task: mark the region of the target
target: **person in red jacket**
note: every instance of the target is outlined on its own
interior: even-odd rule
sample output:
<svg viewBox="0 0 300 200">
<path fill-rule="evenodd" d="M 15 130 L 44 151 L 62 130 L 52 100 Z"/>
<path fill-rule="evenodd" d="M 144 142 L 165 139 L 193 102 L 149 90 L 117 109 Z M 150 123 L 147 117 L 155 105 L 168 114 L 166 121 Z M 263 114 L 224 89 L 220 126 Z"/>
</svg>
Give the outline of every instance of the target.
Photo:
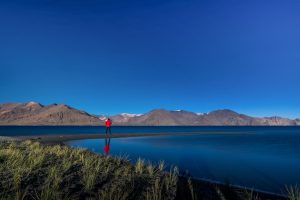
<svg viewBox="0 0 300 200">
<path fill-rule="evenodd" d="M 106 155 L 108 155 L 110 150 L 110 136 L 108 136 L 108 132 L 111 136 L 111 129 L 112 123 L 111 119 L 107 118 L 106 122 L 105 120 L 106 132 L 105 142 L 104 151 Z"/>
<path fill-rule="evenodd" d="M 105 123 L 106 129 L 106 134 L 108 134 L 108 131 L 111 135 L 111 131 L 112 121 L 109 119 L 111 118 L 108 118 Z"/>
</svg>

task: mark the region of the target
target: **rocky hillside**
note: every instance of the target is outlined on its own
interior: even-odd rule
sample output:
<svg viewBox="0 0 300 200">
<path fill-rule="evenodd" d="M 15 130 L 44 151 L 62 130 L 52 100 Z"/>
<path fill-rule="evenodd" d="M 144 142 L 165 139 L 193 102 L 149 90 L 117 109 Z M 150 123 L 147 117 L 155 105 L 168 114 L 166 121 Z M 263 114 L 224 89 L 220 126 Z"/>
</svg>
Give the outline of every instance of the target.
<svg viewBox="0 0 300 200">
<path fill-rule="evenodd" d="M 145 114 L 140 116 L 136 116 L 129 119 L 127 121 L 124 125 L 192 125 L 207 126 L 214 125 L 237 126 L 285 126 L 300 125 L 300 119 L 295 120 L 287 119 L 288 118 L 274 117 L 260 118 L 252 117 L 242 114 L 237 113 L 233 111 L 227 109 L 223 110 L 218 110 L 205 114 L 198 114 L 191 112 L 181 110 L 177 111 L 170 111 L 162 109 L 158 109 Z"/>
<path fill-rule="evenodd" d="M 203 125 L 207 126 L 214 125 L 237 126 L 291 126 L 300 125 L 300 119 L 295 120 L 278 117 L 273 117 L 259 118 L 237 113 L 228 109 L 222 110 L 218 110 L 203 114 L 199 114 L 187 111 L 180 110 L 176 111 L 171 111 L 163 109 L 156 109 L 144 114 L 129 114 L 125 113 L 113 116 L 110 116 L 114 125 L 147 125 L 151 126 L 168 125 Z M 89 114 L 83 111 L 81 111 L 63 104 L 54 104 L 45 106 L 35 102 L 30 102 L 28 103 L 0 104 L 0 125 L 104 125 L 105 116 L 101 115 L 98 116 Z"/>
<path fill-rule="evenodd" d="M 78 110 L 63 104 L 53 104 L 46 106 L 40 104 L 35 102 L 31 102 L 27 103 L 5 104 L 0 104 L 0 124 L 3 125 L 89 125 L 104 124 L 98 118 L 87 113 L 83 111 Z"/>
</svg>

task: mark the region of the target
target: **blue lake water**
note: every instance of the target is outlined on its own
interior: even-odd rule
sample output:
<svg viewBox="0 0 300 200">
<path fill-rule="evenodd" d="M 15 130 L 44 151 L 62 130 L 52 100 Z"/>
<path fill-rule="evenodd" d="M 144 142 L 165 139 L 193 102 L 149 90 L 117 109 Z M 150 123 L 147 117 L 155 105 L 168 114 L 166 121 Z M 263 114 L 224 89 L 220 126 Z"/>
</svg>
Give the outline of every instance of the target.
<svg viewBox="0 0 300 200">
<path fill-rule="evenodd" d="M 61 134 L 96 134 L 105 133 L 105 126 L 0 126 L 0 136 L 5 136 L 28 135 Z M 149 133 L 172 132 L 217 132 L 215 131 L 222 132 L 236 132 L 243 131 L 241 132 L 264 130 L 262 131 L 266 131 L 264 127 L 241 127 L 219 126 L 214 127 L 210 126 L 113 126 L 112 129 L 113 133 Z"/>
<path fill-rule="evenodd" d="M 284 133 L 282 134 L 291 133 L 300 133 L 300 127 L 294 127 L 296 126 L 288 127 L 275 127 L 253 126 L 243 126 L 239 127 L 227 126 L 113 126 L 112 129 L 113 133 L 149 133 L 172 132 L 234 132 L 238 132 L 261 133 Z M 0 126 L 0 136 L 9 136 L 26 135 L 65 134 L 98 134 L 105 133 L 105 126 Z"/>
<path fill-rule="evenodd" d="M 113 138 L 110 142 L 110 155 L 117 155 L 126 156 L 134 162 L 139 157 L 156 163 L 163 159 L 168 165 L 178 165 L 181 171 L 188 171 L 194 178 L 206 179 L 214 181 L 227 182 L 237 185 L 244 186 L 270 192 L 281 193 L 285 190 L 285 185 L 300 185 L 300 127 L 113 127 L 113 132 L 118 133 L 144 133 L 173 132 L 228 132 L 228 134 L 181 135 L 173 136 L 138 137 L 132 138 Z M 54 134 L 72 134 L 93 133 L 98 134 L 104 132 L 104 127 L 76 127 L 72 126 L 56 127 L 0 127 L 0 135 L 31 135 Z M 105 141 L 104 139 L 89 139 L 85 140 L 70 141 L 68 144 L 73 147 L 81 147 L 89 149 L 98 153 L 103 153 Z M 229 134 L 229 132 L 242 132 L 246 134 Z"/>
</svg>

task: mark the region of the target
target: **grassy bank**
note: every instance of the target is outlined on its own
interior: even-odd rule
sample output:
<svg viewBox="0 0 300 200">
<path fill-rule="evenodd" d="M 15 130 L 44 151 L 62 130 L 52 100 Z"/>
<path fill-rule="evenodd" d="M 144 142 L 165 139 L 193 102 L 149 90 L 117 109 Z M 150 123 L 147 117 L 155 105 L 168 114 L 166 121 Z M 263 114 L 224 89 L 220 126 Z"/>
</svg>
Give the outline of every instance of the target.
<svg viewBox="0 0 300 200">
<path fill-rule="evenodd" d="M 5 199 L 82 199 L 174 199 L 176 192 L 177 177 L 178 171 L 175 167 L 170 173 L 164 172 L 164 164 L 160 163 L 157 167 L 140 160 L 133 167 L 130 162 L 123 158 L 116 158 L 108 156 L 102 156 L 80 149 L 72 149 L 61 145 L 50 146 L 42 145 L 36 142 L 26 141 L 17 143 L 7 142 L 1 142 L 0 159 L 0 188 L 1 194 L 0 198 Z"/>
<path fill-rule="evenodd" d="M 66 146 L 56 145 L 45 145 L 28 140 L 21 142 L 0 142 L 0 199 L 34 199 L 38 200 L 59 199 L 103 199 L 107 200 L 116 199 L 144 199 L 148 200 L 173 199 L 219 199 L 224 200 L 239 199 L 243 200 L 260 199 L 284 199 L 279 197 L 257 193 L 251 191 L 238 189 L 227 186 L 218 185 L 197 181 L 187 178 L 178 176 L 178 170 L 175 166 L 170 172 L 165 172 L 165 167 L 163 161 L 155 166 L 140 159 L 133 165 L 125 158 L 98 155 L 83 149 L 73 149 Z"/>
</svg>

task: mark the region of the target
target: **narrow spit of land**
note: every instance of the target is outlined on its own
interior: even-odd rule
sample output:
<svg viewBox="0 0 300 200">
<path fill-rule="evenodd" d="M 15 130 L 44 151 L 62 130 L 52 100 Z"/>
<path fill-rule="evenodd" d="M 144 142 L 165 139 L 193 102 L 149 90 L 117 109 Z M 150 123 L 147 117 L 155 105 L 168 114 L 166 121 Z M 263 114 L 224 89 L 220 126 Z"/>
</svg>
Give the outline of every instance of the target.
<svg viewBox="0 0 300 200">
<path fill-rule="evenodd" d="M 23 136 L 17 136 L 11 137 L 11 139 L 16 140 L 29 140 L 27 139 L 34 140 L 39 141 L 39 142 L 47 144 L 62 144 L 67 141 L 75 140 L 90 139 L 99 139 L 104 138 L 107 136 L 106 135 L 102 133 L 96 134 L 95 133 L 91 134 L 87 134 L 81 133 L 83 134 L 57 134 L 45 135 Z M 156 136 L 167 136 L 186 135 L 194 135 L 215 134 L 256 134 L 252 132 L 180 132 L 176 133 L 172 132 L 163 132 L 161 133 L 121 133 L 111 134 L 110 137 L 113 138 L 118 138 L 135 137 Z"/>
</svg>

